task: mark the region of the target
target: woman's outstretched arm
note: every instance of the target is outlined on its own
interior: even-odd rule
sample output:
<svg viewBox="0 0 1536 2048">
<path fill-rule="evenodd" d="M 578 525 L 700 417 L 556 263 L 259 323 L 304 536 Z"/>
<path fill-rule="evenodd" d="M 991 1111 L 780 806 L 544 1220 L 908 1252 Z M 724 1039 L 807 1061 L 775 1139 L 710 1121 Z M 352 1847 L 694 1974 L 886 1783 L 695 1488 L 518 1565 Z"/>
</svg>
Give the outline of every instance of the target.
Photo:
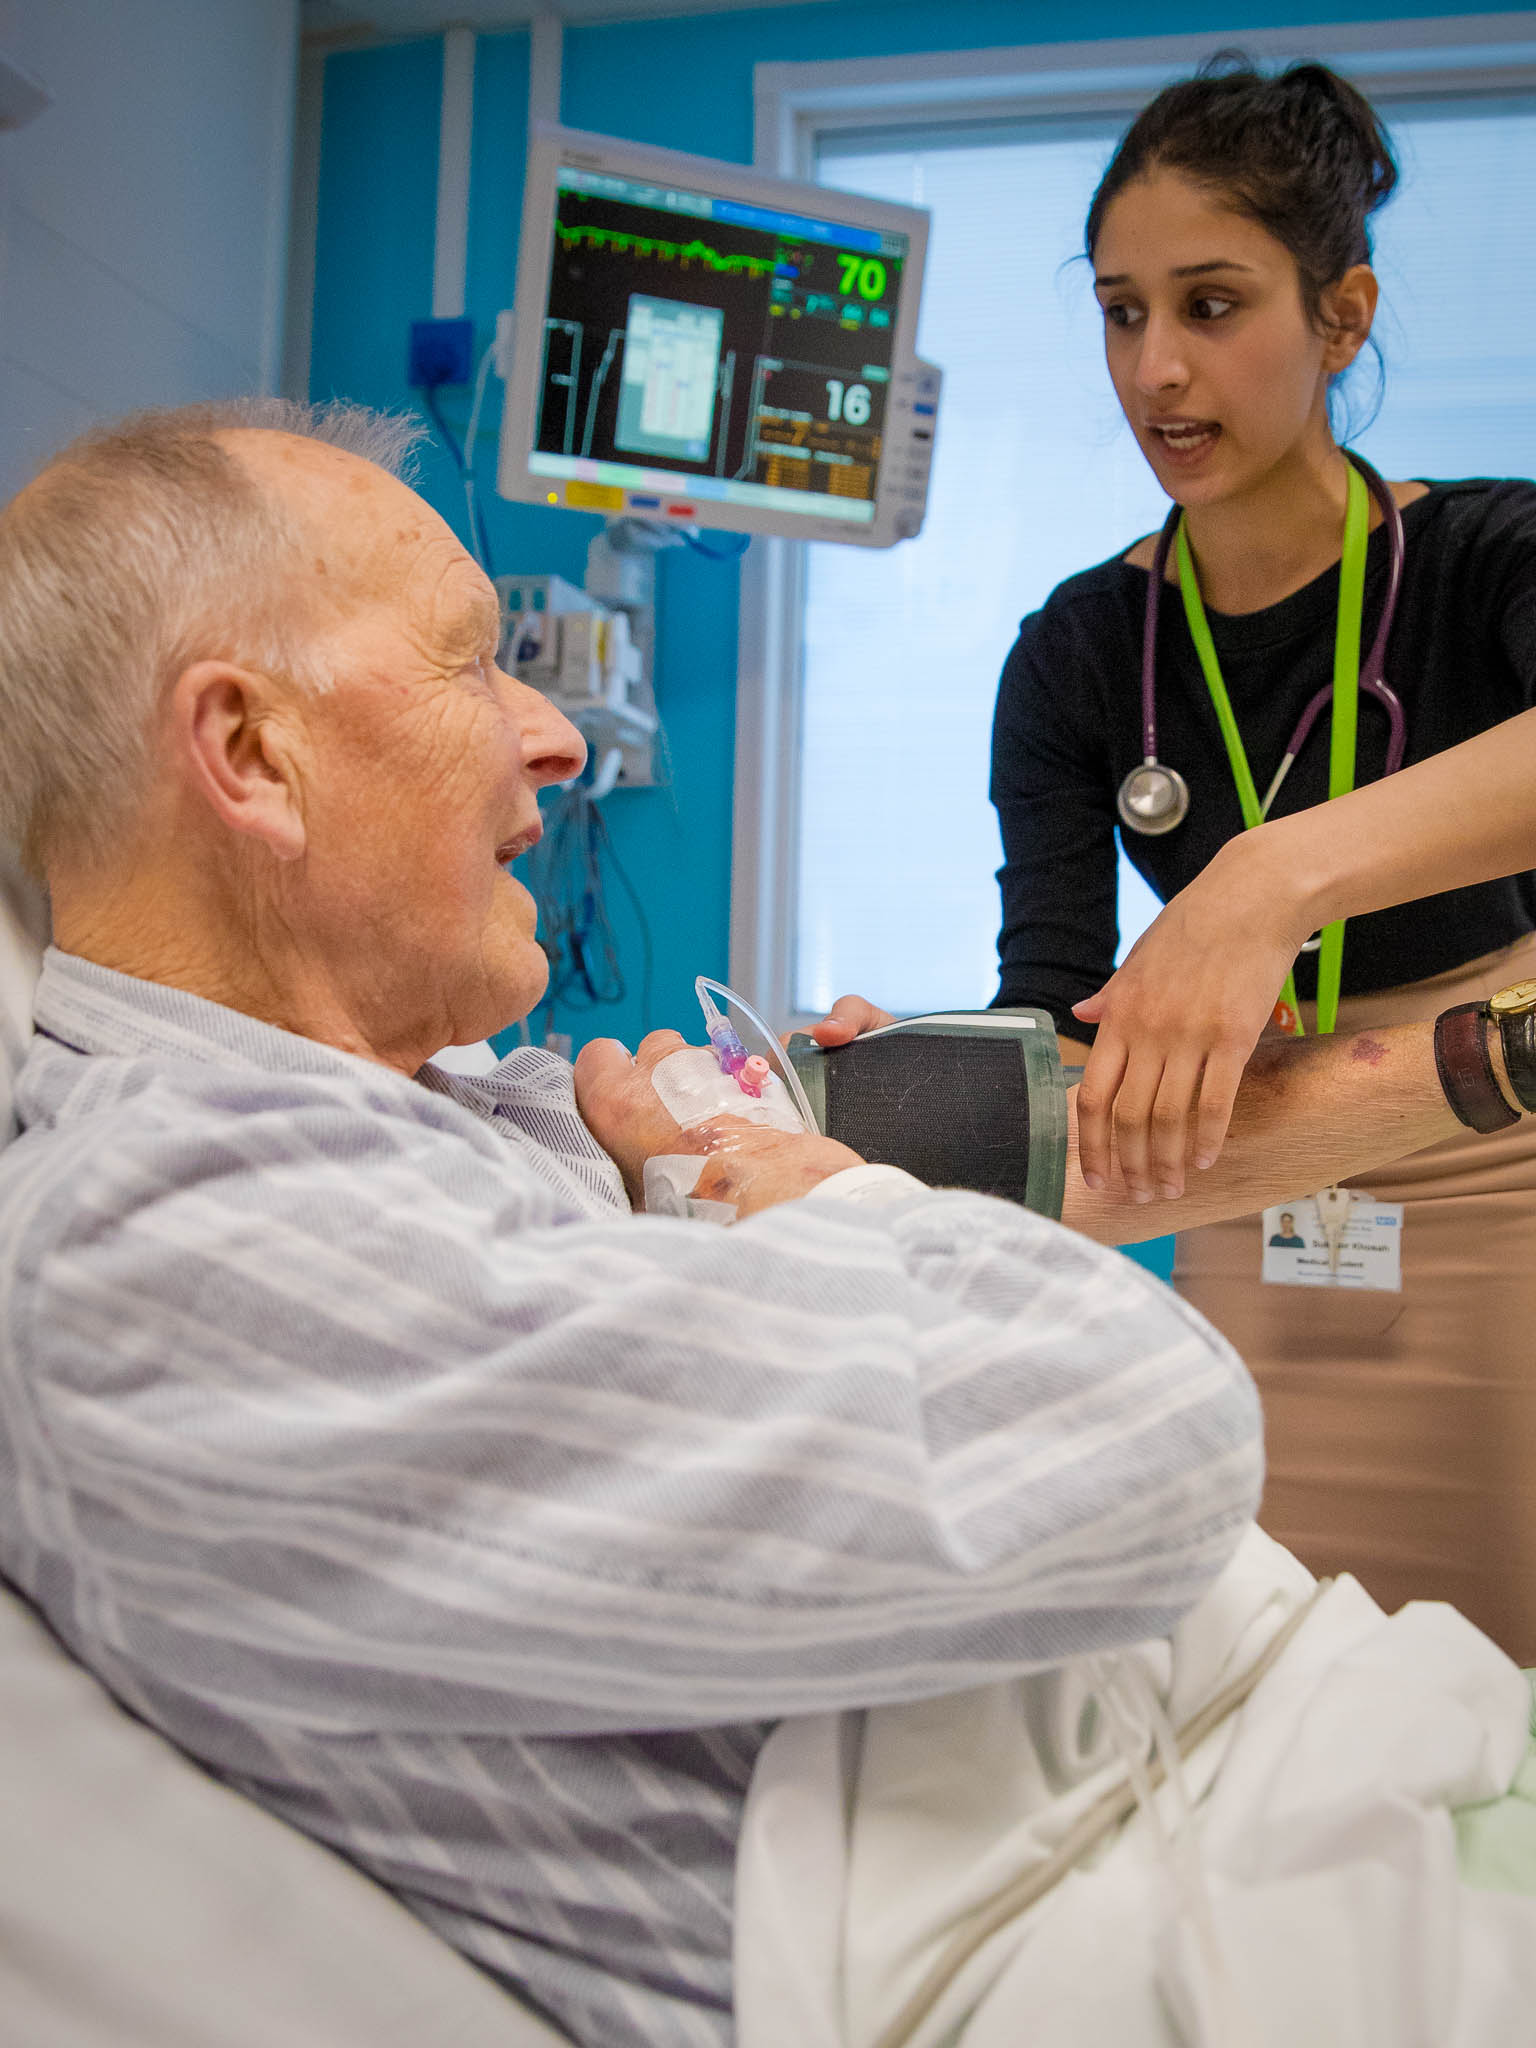
<svg viewBox="0 0 1536 2048">
<path fill-rule="evenodd" d="M 1099 1029 L 1079 1095 L 1081 1161 L 1086 1187 L 1108 1186 L 1113 1162 L 1126 1191 L 1175 1198 L 1183 1193 L 1187 1162 L 1209 1169 L 1222 1152 L 1244 1070 L 1301 944 L 1325 924 L 1536 867 L 1536 711 L 1528 711 L 1382 782 L 1257 828 L 1229 842 L 1194 881 L 1172 899 L 1104 988 L 1074 1011 Z"/>
</svg>

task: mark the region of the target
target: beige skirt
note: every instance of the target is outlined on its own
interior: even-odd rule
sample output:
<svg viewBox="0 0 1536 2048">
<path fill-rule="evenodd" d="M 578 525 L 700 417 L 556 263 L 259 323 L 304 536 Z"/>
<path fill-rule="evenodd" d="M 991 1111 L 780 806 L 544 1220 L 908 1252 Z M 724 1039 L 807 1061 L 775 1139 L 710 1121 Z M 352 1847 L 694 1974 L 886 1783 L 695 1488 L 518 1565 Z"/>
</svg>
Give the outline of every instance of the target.
<svg viewBox="0 0 1536 2048">
<path fill-rule="evenodd" d="M 1252 1369 L 1265 1405 L 1267 1472 L 1261 1523 L 1319 1575 L 1352 1571 L 1389 1612 L 1414 1597 L 1451 1601 L 1525 1666 L 1536 1665 L 1536 1117 L 1489 1138 L 1466 1132 L 1350 1183 L 1404 1207 L 1402 1293 L 1340 1293 L 1260 1284 L 1261 1234 L 1257 1217 L 1191 1230 L 1178 1238 L 1174 1286 L 1235 1345 Z M 1536 934 L 1447 975 L 1341 1004 L 1340 1030 L 1412 1022 L 1536 974 Z"/>
</svg>

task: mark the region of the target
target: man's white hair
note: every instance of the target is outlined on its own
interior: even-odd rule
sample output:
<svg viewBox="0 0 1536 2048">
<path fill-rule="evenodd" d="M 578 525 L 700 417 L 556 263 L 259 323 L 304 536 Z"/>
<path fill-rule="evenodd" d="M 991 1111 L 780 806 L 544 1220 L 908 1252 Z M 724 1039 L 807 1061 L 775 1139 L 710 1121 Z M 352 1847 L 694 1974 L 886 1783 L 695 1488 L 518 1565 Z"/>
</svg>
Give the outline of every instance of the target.
<svg viewBox="0 0 1536 2048">
<path fill-rule="evenodd" d="M 325 679 L 308 671 L 294 626 L 294 574 L 304 540 L 284 508 L 215 437 L 232 430 L 269 429 L 325 442 L 399 474 L 423 430 L 417 421 L 344 404 L 314 406 L 277 398 L 249 398 L 149 412 L 86 433 L 62 451 L 0 514 L 0 840 L 12 840 L 39 869 L 53 856 L 83 861 L 105 856 L 145 792 L 154 722 L 167 686 L 192 660 L 217 657 L 323 688 Z"/>
</svg>

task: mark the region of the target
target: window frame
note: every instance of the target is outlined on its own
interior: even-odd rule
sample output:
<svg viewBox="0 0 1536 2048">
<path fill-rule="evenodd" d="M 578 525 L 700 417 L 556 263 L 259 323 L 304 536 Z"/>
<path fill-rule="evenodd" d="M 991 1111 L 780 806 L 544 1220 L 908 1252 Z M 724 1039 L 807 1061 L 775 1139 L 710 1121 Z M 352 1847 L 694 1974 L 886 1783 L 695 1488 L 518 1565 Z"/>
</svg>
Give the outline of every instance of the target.
<svg viewBox="0 0 1536 2048">
<path fill-rule="evenodd" d="M 1074 42 L 808 63 L 761 63 L 754 68 L 754 163 L 759 169 L 804 180 L 813 179 L 819 139 L 842 129 L 953 127 L 957 122 L 1054 121 L 1065 115 L 1130 116 L 1167 81 L 1187 73 L 1214 50 L 1234 46 L 1267 61 L 1314 59 L 1333 65 L 1376 102 L 1470 99 L 1536 91 L 1536 11 Z M 803 690 L 801 647 L 805 589 L 805 543 L 758 537 L 741 570 L 733 805 L 730 982 L 767 1016 L 793 1028 L 811 1020 L 793 1007 L 799 852 L 798 794 Z"/>
</svg>

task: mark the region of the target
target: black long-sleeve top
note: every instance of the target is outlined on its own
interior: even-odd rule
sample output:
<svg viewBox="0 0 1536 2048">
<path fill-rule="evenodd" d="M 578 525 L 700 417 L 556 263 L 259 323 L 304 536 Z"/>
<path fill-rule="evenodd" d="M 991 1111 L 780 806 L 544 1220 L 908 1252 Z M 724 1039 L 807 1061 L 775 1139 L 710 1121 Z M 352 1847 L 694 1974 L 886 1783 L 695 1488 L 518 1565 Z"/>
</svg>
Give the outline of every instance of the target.
<svg viewBox="0 0 1536 2048">
<path fill-rule="evenodd" d="M 1141 757 L 1140 658 L 1148 573 L 1117 557 L 1065 581 L 1023 625 L 1002 676 L 994 723 L 991 790 L 1004 844 L 999 1004 L 1043 1007 L 1067 1034 L 1092 1039 L 1069 1007 L 1098 989 L 1111 972 L 1116 948 L 1116 790 Z M 1536 703 L 1536 485 L 1526 480 L 1436 482 L 1404 510 L 1405 574 L 1384 668 L 1406 711 L 1406 765 L 1427 759 Z M 1175 584 L 1160 605 L 1157 654 L 1158 759 L 1183 774 L 1192 792 L 1189 817 L 1163 837 L 1124 833 L 1127 854 L 1163 901 L 1187 884 L 1243 825 L 1232 774 Z M 1207 612 L 1214 642 L 1257 788 L 1264 791 L 1309 700 L 1331 680 L 1339 577 L 1337 565 L 1278 604 L 1251 614 Z M 1341 985 L 1346 995 L 1393 987 L 1454 969 L 1536 928 L 1536 877 L 1524 873 L 1349 920 Z M 1301 811 L 1327 799 L 1328 717 L 1323 714 L 1290 772 L 1271 815 Z M 1360 700 L 1357 787 L 1383 774 L 1389 734 L 1385 710 L 1364 692 Z M 1362 646 L 1369 648 L 1387 585 L 1388 540 L 1380 526 L 1369 539 Z M 1295 970 L 1299 996 L 1315 995 L 1316 955 L 1302 955 Z"/>
</svg>

